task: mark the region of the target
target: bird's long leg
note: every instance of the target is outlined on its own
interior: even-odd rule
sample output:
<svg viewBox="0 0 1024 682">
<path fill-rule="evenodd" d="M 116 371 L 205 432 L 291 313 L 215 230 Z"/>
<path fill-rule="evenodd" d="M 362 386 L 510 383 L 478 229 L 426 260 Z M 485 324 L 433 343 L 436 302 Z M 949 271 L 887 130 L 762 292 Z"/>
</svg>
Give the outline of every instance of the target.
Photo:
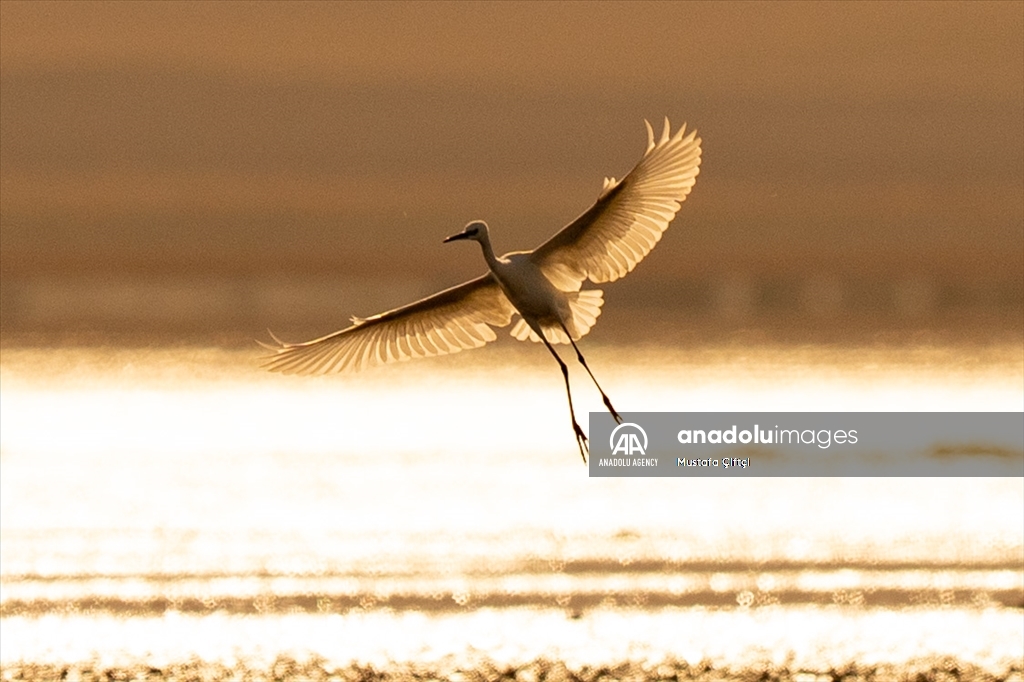
<svg viewBox="0 0 1024 682">
<path fill-rule="evenodd" d="M 576 354 L 578 360 L 584 367 L 598 389 L 602 397 L 604 404 L 618 424 L 623 423 L 623 419 L 613 406 L 610 399 L 601 387 L 593 373 L 587 364 L 583 355 L 563 323 L 562 323 L 562 328 L 566 335 L 569 339 Z"/>
<path fill-rule="evenodd" d="M 587 461 L 586 454 L 589 450 L 587 437 L 578 423 L 575 416 L 569 381 L 569 374 L 567 366 L 540 330 L 534 331 L 540 331 L 539 335 L 547 348 L 551 353 L 558 363 L 564 378 L 573 429 L 584 463 Z"/>
</svg>

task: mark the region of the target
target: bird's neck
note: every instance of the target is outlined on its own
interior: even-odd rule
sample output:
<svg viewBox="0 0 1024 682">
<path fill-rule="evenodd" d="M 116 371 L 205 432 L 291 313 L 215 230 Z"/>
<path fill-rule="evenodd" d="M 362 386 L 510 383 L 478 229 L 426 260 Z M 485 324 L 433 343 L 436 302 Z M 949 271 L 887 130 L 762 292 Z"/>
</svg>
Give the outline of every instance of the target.
<svg viewBox="0 0 1024 682">
<path fill-rule="evenodd" d="M 479 240 L 480 245 L 486 262 L 491 270 L 495 270 L 497 263 L 497 259 L 492 248 L 488 235 L 484 234 Z"/>
</svg>

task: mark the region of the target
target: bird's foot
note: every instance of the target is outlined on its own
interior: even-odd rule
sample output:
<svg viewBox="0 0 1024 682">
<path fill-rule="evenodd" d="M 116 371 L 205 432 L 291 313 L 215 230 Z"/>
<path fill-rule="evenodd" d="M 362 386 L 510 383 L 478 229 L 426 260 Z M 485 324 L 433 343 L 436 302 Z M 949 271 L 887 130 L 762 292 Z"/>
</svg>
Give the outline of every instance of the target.
<svg viewBox="0 0 1024 682">
<path fill-rule="evenodd" d="M 584 464 L 587 462 L 587 455 L 589 451 L 588 441 L 587 437 L 578 423 L 573 420 L 573 426 L 575 435 Z"/>
<path fill-rule="evenodd" d="M 622 416 L 618 413 L 612 405 L 610 399 L 604 394 L 603 399 L 604 404 L 615 420 L 617 424 L 622 424 L 623 420 Z"/>
</svg>

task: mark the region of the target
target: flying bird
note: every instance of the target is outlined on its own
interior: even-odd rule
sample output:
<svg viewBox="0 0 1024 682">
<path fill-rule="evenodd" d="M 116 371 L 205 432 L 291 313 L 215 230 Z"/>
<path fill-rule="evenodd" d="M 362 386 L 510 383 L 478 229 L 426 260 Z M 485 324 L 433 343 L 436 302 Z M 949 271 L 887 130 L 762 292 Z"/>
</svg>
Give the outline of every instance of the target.
<svg viewBox="0 0 1024 682">
<path fill-rule="evenodd" d="M 506 327 L 518 316 L 510 334 L 517 339 L 543 343 L 558 363 L 564 379 L 574 434 L 584 463 L 588 449 L 587 438 L 575 417 L 567 366 L 552 345 L 569 343 L 601 394 L 604 404 L 618 424 L 623 422 L 575 343 L 595 325 L 604 300 L 601 289 L 581 289 L 586 280 L 598 284 L 617 280 L 631 271 L 656 245 L 695 184 L 701 159 L 701 141 L 694 130 L 687 135 L 685 125 L 672 135 L 667 117 L 659 140 L 646 120 L 647 147 L 639 163 L 621 180 L 606 177 L 596 203 L 536 249 L 495 256 L 491 245 L 488 225 L 477 220 L 443 241 L 471 240 L 479 243 L 488 268 L 485 274 L 402 307 L 367 318 L 352 317 L 350 327 L 304 343 L 285 343 L 273 336 L 276 346 L 263 344 L 275 353 L 265 359 L 263 366 L 270 371 L 309 375 L 347 372 L 410 359 L 442 355 L 479 347 L 497 338 L 493 328 Z"/>
</svg>

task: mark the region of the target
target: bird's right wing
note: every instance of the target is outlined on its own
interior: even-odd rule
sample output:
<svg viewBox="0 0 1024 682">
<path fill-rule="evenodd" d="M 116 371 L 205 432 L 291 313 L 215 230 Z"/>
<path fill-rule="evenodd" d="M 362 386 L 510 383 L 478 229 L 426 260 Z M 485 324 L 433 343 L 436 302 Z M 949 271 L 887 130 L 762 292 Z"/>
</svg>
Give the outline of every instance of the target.
<svg viewBox="0 0 1024 682">
<path fill-rule="evenodd" d="M 692 130 L 687 136 L 685 124 L 672 136 L 667 118 L 660 140 L 655 140 L 650 124 L 645 121 L 648 135 L 647 148 L 640 162 L 620 181 L 608 177 L 596 204 L 532 252 L 531 257 L 553 284 L 563 291 L 578 291 L 585 278 L 597 283 L 614 281 L 629 273 L 655 246 L 695 184 L 701 160 L 701 141 Z"/>
<path fill-rule="evenodd" d="M 367 367 L 418 358 L 448 354 L 482 346 L 497 338 L 490 326 L 501 327 L 509 325 L 515 310 L 491 274 L 487 274 L 450 288 L 416 302 L 366 319 L 354 318 L 351 327 L 305 343 L 282 343 L 276 347 L 267 346 L 276 353 L 266 358 L 263 367 L 269 370 L 290 374 L 325 374 L 359 370 Z"/>
</svg>

